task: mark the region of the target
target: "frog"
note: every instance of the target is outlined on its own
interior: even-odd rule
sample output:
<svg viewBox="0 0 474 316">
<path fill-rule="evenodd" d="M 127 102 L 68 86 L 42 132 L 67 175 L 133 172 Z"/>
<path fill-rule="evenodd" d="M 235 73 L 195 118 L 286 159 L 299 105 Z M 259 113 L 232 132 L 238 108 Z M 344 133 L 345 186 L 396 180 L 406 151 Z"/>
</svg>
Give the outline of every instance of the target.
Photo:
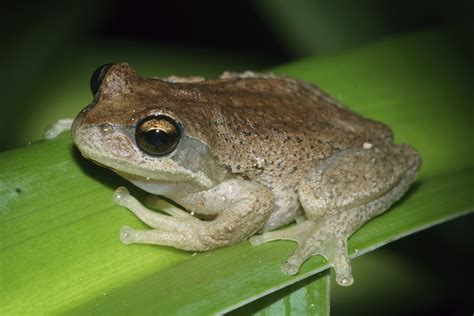
<svg viewBox="0 0 474 316">
<path fill-rule="evenodd" d="M 416 178 L 421 162 L 420 155 L 411 145 L 393 143 L 393 131 L 384 124 L 355 113 L 315 85 L 289 76 L 255 72 L 225 72 L 217 79 L 206 79 L 202 77 L 141 77 L 127 62 L 102 65 L 93 73 L 90 83 L 93 99 L 73 120 L 64 121 L 56 127 L 61 131 L 70 126 L 73 142 L 85 158 L 111 170 L 148 194 L 169 199 L 181 207 L 159 212 L 142 203 L 123 186 L 116 189 L 112 198 L 116 204 L 129 210 L 151 229 L 139 230 L 125 226 L 119 231 L 122 244 L 148 244 L 168 246 L 188 251 L 203 252 L 248 240 L 253 247 L 275 240 L 289 240 L 297 243 L 297 249 L 282 264 L 280 270 L 287 275 L 295 275 L 310 257 L 321 255 L 335 271 L 337 283 L 345 287 L 354 282 L 348 250 L 348 238 L 369 220 L 387 210 L 406 193 Z"/>
</svg>

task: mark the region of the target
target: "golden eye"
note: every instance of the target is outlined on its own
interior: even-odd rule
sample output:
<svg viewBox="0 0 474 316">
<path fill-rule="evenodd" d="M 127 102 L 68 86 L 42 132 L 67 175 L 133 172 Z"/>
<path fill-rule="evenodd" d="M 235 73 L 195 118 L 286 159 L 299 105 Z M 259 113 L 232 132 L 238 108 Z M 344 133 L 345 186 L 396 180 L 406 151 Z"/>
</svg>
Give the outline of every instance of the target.
<svg viewBox="0 0 474 316">
<path fill-rule="evenodd" d="M 162 115 L 160 116 L 153 116 L 145 119 L 137 126 L 136 133 L 136 141 L 139 148 L 150 155 L 161 156 L 166 155 L 174 151 L 174 150 L 178 144 L 181 137 L 181 132 L 179 127 L 175 121 L 167 116 Z"/>
</svg>

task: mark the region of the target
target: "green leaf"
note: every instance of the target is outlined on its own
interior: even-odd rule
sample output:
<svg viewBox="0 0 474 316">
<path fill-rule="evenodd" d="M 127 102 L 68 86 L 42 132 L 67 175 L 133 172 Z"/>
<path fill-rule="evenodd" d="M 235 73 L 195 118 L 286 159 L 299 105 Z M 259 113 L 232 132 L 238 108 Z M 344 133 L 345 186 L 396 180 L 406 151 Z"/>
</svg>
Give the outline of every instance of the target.
<svg viewBox="0 0 474 316">
<path fill-rule="evenodd" d="M 329 269 L 324 272 L 314 275 L 275 292 L 233 311 L 227 314 L 230 316 L 243 315 L 253 315 L 257 316 L 274 315 L 309 315 L 318 316 L 329 315 L 330 279 Z"/>
<path fill-rule="evenodd" d="M 118 233 L 121 226 L 144 227 L 131 213 L 112 204 L 112 192 L 119 185 L 133 187 L 112 173 L 83 159 L 74 148 L 67 134 L 52 141 L 42 141 L 0 154 L 0 253 L 1 259 L 0 314 L 41 314 L 46 312 L 84 314 L 206 314 L 229 311 L 323 271 L 329 266 L 321 257 L 313 257 L 304 264 L 299 274 L 293 277 L 284 275 L 279 270 L 280 264 L 295 250 L 295 244 L 283 240 L 252 248 L 246 241 L 233 246 L 205 253 L 195 254 L 161 246 L 139 245 L 125 246 L 120 243 Z M 304 60 L 274 70 L 317 83 L 359 113 L 385 122 L 393 128 L 397 142 L 411 143 L 421 153 L 423 164 L 418 180 L 408 194 L 388 212 L 364 225 L 349 241 L 351 257 L 360 255 L 406 235 L 467 213 L 474 208 L 474 171 L 472 149 L 472 96 L 463 73 L 456 68 L 458 59 L 446 43 L 449 33 L 437 31 L 396 38 L 337 55 Z M 365 279 L 355 279 L 360 284 Z"/>
</svg>

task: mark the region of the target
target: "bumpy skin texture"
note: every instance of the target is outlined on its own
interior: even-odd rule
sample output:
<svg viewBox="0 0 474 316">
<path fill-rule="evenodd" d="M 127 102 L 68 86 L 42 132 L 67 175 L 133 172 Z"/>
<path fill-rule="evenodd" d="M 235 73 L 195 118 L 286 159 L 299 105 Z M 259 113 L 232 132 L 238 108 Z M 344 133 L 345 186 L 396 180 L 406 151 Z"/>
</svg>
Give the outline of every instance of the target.
<svg viewBox="0 0 474 316">
<path fill-rule="evenodd" d="M 156 112 L 171 113 L 181 121 L 186 130 L 186 134 L 207 144 L 217 161 L 234 175 L 239 175 L 252 181 L 258 181 L 273 189 L 276 194 L 277 204 L 272 216 L 263 229 L 269 230 L 288 223 L 301 211 L 296 194 L 296 188 L 299 181 L 312 166 L 332 156 L 334 152 L 351 148 L 359 148 L 366 142 L 377 144 L 391 141 L 391 131 L 381 123 L 368 120 L 346 109 L 335 100 L 312 85 L 288 77 L 253 74 L 224 74 L 220 80 L 182 82 L 177 84 L 157 79 L 141 78 L 126 64 L 118 64 L 111 69 L 102 86 L 100 102 L 85 116 L 83 124 L 107 123 L 134 126 L 141 118 Z"/>
<path fill-rule="evenodd" d="M 188 250 L 206 250 L 234 243 L 261 231 L 265 232 L 289 223 L 304 211 L 307 219 L 284 233 L 269 232 L 250 241 L 255 244 L 274 239 L 292 239 L 309 249 L 297 258 L 291 257 L 282 269 L 287 273 L 294 274 L 305 259 L 312 255 L 321 254 L 330 260 L 340 277 L 337 281 L 344 285 L 352 284 L 346 246 L 347 238 L 368 219 L 384 211 L 406 191 L 415 177 L 420 161 L 416 152 L 408 146 L 392 145 L 392 131 L 381 123 L 366 119 L 350 111 L 313 85 L 287 77 L 246 72 L 241 74 L 225 73 L 218 80 L 205 80 L 199 77 L 140 78 L 127 63 L 114 64 L 103 78 L 93 103 L 84 109 L 75 119 L 72 129 L 74 141 L 84 156 L 108 167 L 148 192 L 169 197 L 195 213 L 217 216 L 213 221 L 203 221 L 184 213 L 167 216 L 142 209 L 133 198 L 121 189 L 115 196 L 117 203 L 126 206 L 156 230 L 149 232 L 137 232 L 126 228 L 122 233 L 123 242 L 143 242 L 169 245 Z M 140 150 L 134 138 L 137 124 L 143 119 L 155 115 L 167 115 L 180 124 L 183 131 L 182 139 L 174 152 L 164 157 L 153 157 Z M 308 246 L 308 239 L 326 237 Z M 178 231 L 181 237 L 172 236 Z"/>
</svg>

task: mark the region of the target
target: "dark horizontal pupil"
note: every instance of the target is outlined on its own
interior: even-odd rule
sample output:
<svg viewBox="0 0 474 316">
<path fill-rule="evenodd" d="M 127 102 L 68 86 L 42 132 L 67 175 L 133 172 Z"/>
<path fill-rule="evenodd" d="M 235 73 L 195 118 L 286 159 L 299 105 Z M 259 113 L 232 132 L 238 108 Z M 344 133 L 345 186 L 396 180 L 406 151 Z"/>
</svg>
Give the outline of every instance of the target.
<svg viewBox="0 0 474 316">
<path fill-rule="evenodd" d="M 162 148 L 165 150 L 174 145 L 176 139 L 175 139 L 177 135 L 168 133 L 158 129 L 153 129 L 148 131 L 144 134 L 144 138 L 147 143 L 152 146 L 158 149 Z"/>
</svg>

